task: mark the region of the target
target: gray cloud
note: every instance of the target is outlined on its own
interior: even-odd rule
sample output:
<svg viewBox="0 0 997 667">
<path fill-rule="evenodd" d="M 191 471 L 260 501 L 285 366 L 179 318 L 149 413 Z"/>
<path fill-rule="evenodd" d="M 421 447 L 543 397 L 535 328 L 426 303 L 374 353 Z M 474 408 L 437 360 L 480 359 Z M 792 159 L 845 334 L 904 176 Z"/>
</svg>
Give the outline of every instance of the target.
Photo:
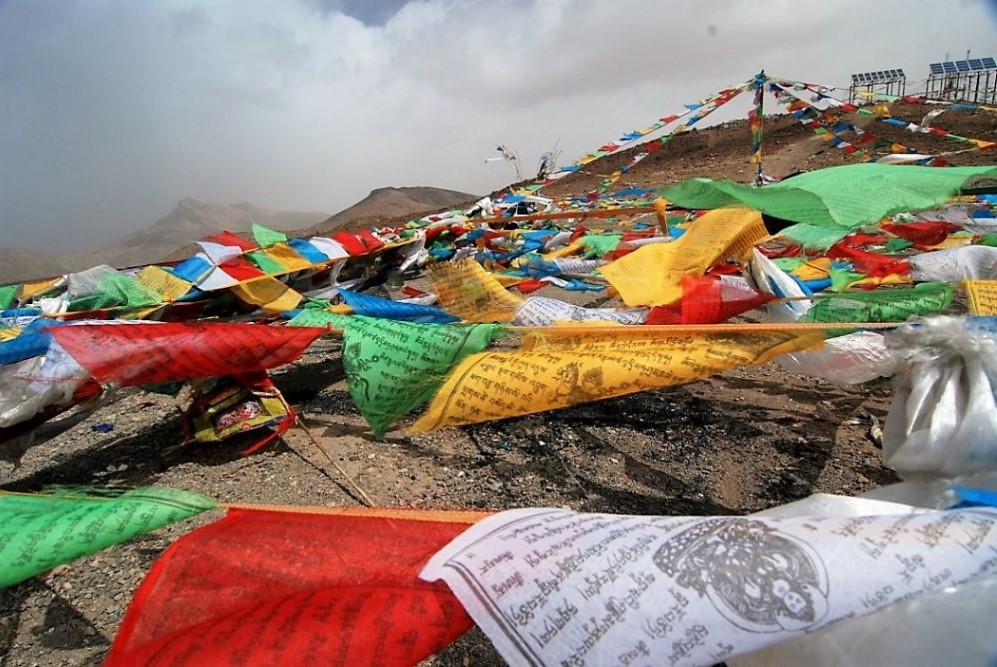
<svg viewBox="0 0 997 667">
<path fill-rule="evenodd" d="M 528 171 L 540 154 L 559 140 L 566 161 L 730 84 L 742 83 L 763 67 L 770 74 L 843 85 L 851 72 L 902 66 L 911 78 L 925 77 L 929 62 L 970 49 L 979 56 L 997 53 L 991 11 L 983 1 L 952 0 L 914 6 L 902 0 L 824 2 L 715 0 L 661 3 L 655 0 L 434 0 L 370 2 L 355 0 L 222 1 L 182 0 L 136 3 L 125 0 L 6 0 L 0 8 L 0 244 L 57 250 L 88 246 L 149 224 L 186 196 L 222 203 L 246 200 L 271 208 L 336 211 L 384 185 L 431 185 L 480 193 L 502 186 L 513 175 L 505 165 L 484 163 L 499 142 L 518 148 Z M 745 105 L 726 113 L 744 115 Z"/>
</svg>

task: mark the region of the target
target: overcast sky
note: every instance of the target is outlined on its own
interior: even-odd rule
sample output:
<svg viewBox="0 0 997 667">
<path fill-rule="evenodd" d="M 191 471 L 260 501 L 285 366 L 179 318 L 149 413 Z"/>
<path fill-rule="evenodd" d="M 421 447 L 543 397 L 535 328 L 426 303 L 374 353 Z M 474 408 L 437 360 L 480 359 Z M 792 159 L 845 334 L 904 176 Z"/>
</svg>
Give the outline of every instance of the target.
<svg viewBox="0 0 997 667">
<path fill-rule="evenodd" d="M 50 250 L 79 249 L 151 224 L 186 196 L 214 203 L 249 202 L 272 209 L 337 212 L 381 186 L 427 185 L 482 194 L 511 182 L 515 173 L 506 163 L 485 163 L 500 142 L 518 150 L 526 172 L 534 172 L 540 155 L 558 141 L 563 165 L 629 130 L 642 127 L 728 85 L 742 83 L 762 68 L 776 76 L 846 86 L 851 73 L 902 67 L 910 79 L 925 79 L 930 61 L 997 54 L 997 15 L 990 0 L 823 0 L 335 0 L 0 0 L 0 245 Z"/>
</svg>

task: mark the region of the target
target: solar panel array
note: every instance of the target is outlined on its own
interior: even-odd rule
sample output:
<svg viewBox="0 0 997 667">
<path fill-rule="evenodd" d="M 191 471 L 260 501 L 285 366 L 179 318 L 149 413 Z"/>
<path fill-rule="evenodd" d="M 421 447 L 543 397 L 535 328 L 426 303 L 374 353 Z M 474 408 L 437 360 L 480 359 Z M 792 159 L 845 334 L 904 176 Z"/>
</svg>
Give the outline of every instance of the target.
<svg viewBox="0 0 997 667">
<path fill-rule="evenodd" d="M 986 57 L 988 58 L 961 60 L 962 61 L 949 61 L 937 63 L 933 63 L 929 65 L 930 75 L 955 74 L 959 74 L 969 72 L 997 69 L 997 63 L 993 57 Z"/>
<path fill-rule="evenodd" d="M 853 85 L 865 85 L 896 82 L 906 78 L 902 69 L 890 69 L 882 71 L 853 74 L 852 79 Z"/>
</svg>

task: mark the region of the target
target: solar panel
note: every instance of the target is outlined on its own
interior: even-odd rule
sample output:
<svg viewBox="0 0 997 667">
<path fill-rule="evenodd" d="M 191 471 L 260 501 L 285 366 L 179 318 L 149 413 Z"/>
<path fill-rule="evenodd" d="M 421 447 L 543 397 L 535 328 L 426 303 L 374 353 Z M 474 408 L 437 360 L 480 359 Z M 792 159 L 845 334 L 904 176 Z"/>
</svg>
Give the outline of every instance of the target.
<svg viewBox="0 0 997 667">
<path fill-rule="evenodd" d="M 943 71 L 942 63 L 933 63 L 929 65 L 931 74 L 942 74 L 944 70 Z"/>
<path fill-rule="evenodd" d="M 993 57 L 982 58 L 982 63 L 984 68 L 997 68 L 997 63 Z"/>
<path fill-rule="evenodd" d="M 968 61 L 962 60 L 964 61 L 956 61 L 955 64 L 959 72 L 966 72 L 970 71 L 970 67 Z"/>
<path fill-rule="evenodd" d="M 968 62 L 970 67 L 973 71 L 984 69 L 981 59 L 970 59 Z"/>
<path fill-rule="evenodd" d="M 945 73 L 950 74 L 957 73 L 957 69 L 954 62 L 949 61 L 942 63 L 943 67 Z"/>
</svg>

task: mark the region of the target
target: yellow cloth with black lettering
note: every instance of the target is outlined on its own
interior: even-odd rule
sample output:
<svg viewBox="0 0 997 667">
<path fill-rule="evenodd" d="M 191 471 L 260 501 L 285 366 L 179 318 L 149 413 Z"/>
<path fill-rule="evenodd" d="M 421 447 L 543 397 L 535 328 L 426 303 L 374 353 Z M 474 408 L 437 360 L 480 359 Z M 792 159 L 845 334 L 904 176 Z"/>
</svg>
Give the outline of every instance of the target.
<svg viewBox="0 0 997 667">
<path fill-rule="evenodd" d="M 966 280 L 963 284 L 967 294 L 969 303 L 969 310 L 974 315 L 997 315 L 997 280 Z"/>
<path fill-rule="evenodd" d="M 162 302 L 173 302 L 187 294 L 193 284 L 178 277 L 158 266 L 151 265 L 143 268 L 136 274 L 136 281 L 160 295 Z"/>
<path fill-rule="evenodd" d="M 742 208 L 729 208 L 710 211 L 694 222 L 682 236 L 672 242 L 646 245 L 597 270 L 615 287 L 626 304 L 631 307 L 669 305 L 681 300 L 683 293 L 682 280 L 685 275 L 700 277 L 712 266 L 728 257 L 739 258 L 768 236 L 759 212 Z"/>
<path fill-rule="evenodd" d="M 512 320 L 523 303 L 523 299 L 507 291 L 497 279 L 472 258 L 459 261 L 433 265 L 426 273 L 439 300 L 438 305 L 447 311 L 469 322 L 508 322 Z"/>
<path fill-rule="evenodd" d="M 414 433 L 445 427 L 463 425 L 546 411 L 597 400 L 696 381 L 743 364 L 762 364 L 781 354 L 811 347 L 825 338 L 824 330 L 775 331 L 771 330 L 694 333 L 676 333 L 673 328 L 660 326 L 618 327 L 612 330 L 607 327 L 555 327 L 539 329 L 526 335 L 519 350 L 510 352 L 485 352 L 468 357 L 453 370 L 423 415 L 410 429 Z"/>
<path fill-rule="evenodd" d="M 251 304 L 256 305 L 269 312 L 283 312 L 297 308 L 303 297 L 297 292 L 270 275 L 237 284 L 230 289 L 242 300 Z"/>
</svg>

